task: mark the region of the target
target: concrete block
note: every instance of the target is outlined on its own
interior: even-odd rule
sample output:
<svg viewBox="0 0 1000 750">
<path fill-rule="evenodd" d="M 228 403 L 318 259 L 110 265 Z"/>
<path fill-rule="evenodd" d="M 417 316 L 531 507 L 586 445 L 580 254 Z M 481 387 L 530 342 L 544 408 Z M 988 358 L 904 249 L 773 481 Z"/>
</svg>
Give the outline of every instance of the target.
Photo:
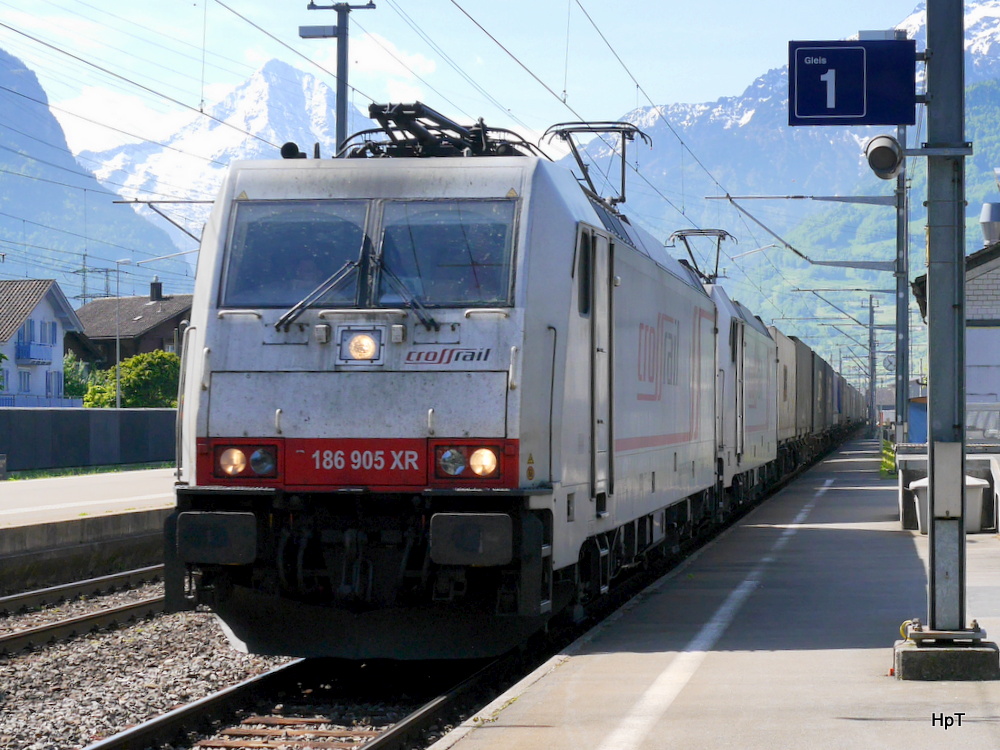
<svg viewBox="0 0 1000 750">
<path fill-rule="evenodd" d="M 895 678 L 902 680 L 927 681 L 973 681 L 1000 680 L 1000 650 L 995 643 L 983 641 L 976 645 L 926 645 L 918 646 L 914 641 L 896 641 L 894 648 L 894 658 Z"/>
</svg>

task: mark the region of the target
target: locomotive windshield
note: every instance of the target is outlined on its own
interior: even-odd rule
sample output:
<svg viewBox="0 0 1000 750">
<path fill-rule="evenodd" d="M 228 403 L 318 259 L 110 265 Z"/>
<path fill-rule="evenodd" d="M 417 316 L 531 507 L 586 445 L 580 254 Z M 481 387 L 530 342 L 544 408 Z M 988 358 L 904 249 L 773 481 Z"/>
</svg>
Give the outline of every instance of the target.
<svg viewBox="0 0 1000 750">
<path fill-rule="evenodd" d="M 291 307 L 350 261 L 358 261 L 363 246 L 367 201 L 324 201 L 245 201 L 237 203 L 223 286 L 222 305 L 241 307 Z M 357 302 L 358 273 L 354 273 L 314 302 L 327 307 L 355 306 Z"/>
<path fill-rule="evenodd" d="M 395 275 L 420 304 L 435 307 L 490 305 L 505 305 L 509 303 L 513 244 L 514 201 L 437 200 L 388 202 L 384 205 L 381 239 L 381 260 L 391 276 Z M 384 273 L 377 286 L 377 304 L 385 306 L 406 302 Z"/>
<path fill-rule="evenodd" d="M 505 306 L 510 304 L 513 261 L 515 201 L 511 200 L 444 200 L 385 201 L 381 211 L 368 211 L 370 201 L 331 200 L 237 201 L 222 284 L 221 305 L 231 307 L 446 307 Z M 330 289 L 319 293 L 325 282 L 336 277 Z M 364 258 L 367 253 L 377 253 L 377 258 Z M 366 237 L 378 238 L 377 242 L 365 242 Z"/>
</svg>

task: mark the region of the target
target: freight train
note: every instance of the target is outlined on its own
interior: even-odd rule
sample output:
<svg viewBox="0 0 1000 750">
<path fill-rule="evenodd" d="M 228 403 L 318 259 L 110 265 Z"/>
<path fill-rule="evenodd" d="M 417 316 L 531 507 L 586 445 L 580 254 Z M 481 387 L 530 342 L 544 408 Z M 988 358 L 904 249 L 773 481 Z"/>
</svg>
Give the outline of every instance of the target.
<svg viewBox="0 0 1000 750">
<path fill-rule="evenodd" d="M 497 654 L 519 645 L 559 613 L 570 615 L 607 591 L 618 574 L 652 555 L 671 552 L 759 497 L 767 487 L 826 449 L 864 419 L 862 396 L 806 345 L 766 325 L 690 264 L 681 261 L 578 178 L 505 130 L 459 125 L 420 105 L 372 105 L 382 129 L 357 135 L 336 159 L 310 158 L 288 143 L 279 159 L 233 163 L 203 233 L 190 324 L 185 331 L 178 417 L 178 502 L 165 527 L 167 607 L 176 610 L 206 603 L 236 646 L 252 653 L 394 659 L 471 658 Z"/>
</svg>

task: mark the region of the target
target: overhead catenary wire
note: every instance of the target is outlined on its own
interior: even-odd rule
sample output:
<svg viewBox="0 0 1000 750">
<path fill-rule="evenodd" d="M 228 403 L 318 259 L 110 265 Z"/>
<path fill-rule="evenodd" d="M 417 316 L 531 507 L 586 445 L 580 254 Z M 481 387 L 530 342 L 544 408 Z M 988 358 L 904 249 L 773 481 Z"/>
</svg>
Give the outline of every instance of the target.
<svg viewBox="0 0 1000 750">
<path fill-rule="evenodd" d="M 668 204 L 671 208 L 673 210 L 685 217 L 685 223 L 689 223 L 696 226 L 695 222 L 690 218 L 686 217 L 686 213 L 683 204 L 678 205 L 678 204 L 675 198 L 673 199 L 657 186 L 653 185 L 646 177 L 642 172 L 632 167 L 634 171 L 638 174 L 645 184 L 648 185 L 648 190 L 656 194 Z M 681 142 L 684 147 L 682 150 L 682 158 L 685 158 L 685 151 L 691 153 L 691 158 L 694 162 L 698 162 L 700 165 L 700 161 L 694 153 L 689 151 L 689 148 L 687 144 L 682 142 L 682 139 L 678 138 L 678 141 Z M 569 18 L 570 20 L 569 12 L 572 8 L 573 0 L 568 0 L 567 9 L 567 33 L 569 30 Z M 656 115 L 661 117 L 666 118 L 666 110 L 662 108 L 658 108 L 656 111 Z M 649 99 L 648 95 L 646 95 L 646 92 L 636 80 L 636 90 L 639 91 Z M 208 56 L 208 51 L 204 49 L 204 43 L 202 49 L 202 61 Z M 567 35 L 567 52 L 566 56 L 568 61 L 569 53 L 569 39 Z M 585 12 L 587 11 L 578 0 L 577 0 L 576 4 Z M 551 89 L 553 87 L 546 86 L 545 88 L 554 95 L 554 93 Z M 222 7 L 226 8 L 228 11 L 228 7 L 223 3 L 217 3 Z M 744 222 L 744 225 L 746 225 L 746 221 L 742 215 L 740 220 Z M 368 96 L 362 92 L 356 92 L 363 96 Z M 541 77 L 536 76 L 537 80 L 541 83 Z M 80 3 L 85 7 L 91 7 L 86 5 L 87 3 Z M 563 84 L 568 85 L 568 76 L 567 79 Z M 617 146 L 611 146 L 612 149 L 617 150 Z M 457 3 L 453 3 L 456 7 L 460 7 Z M 769 257 L 767 262 L 773 263 Z M 504 111 L 510 114 L 509 109 Z M 575 110 L 571 109 L 570 111 L 572 111 L 576 114 Z M 619 57 L 616 52 L 616 57 Z M 392 0 L 387 0 L 390 2 Z M 604 36 L 602 33 L 602 37 Z"/>
<path fill-rule="evenodd" d="M 379 47 L 394 60 L 406 69 L 420 81 L 444 100 L 470 118 L 472 117 L 466 113 L 455 103 L 431 84 L 406 63 L 402 60 L 373 34 L 369 33 L 356 19 L 352 24 L 366 34 Z"/>
<path fill-rule="evenodd" d="M 498 100 L 480 84 L 460 65 L 408 14 L 393 0 L 386 0 L 390 8 L 426 43 L 463 79 L 499 110 L 507 115 L 522 127 L 530 130 L 529 126 L 511 112 L 511 110 Z M 471 115 L 463 112 L 468 118 L 473 119 Z"/>
<path fill-rule="evenodd" d="M 133 132 L 110 125 L 46 102 L 40 100 L 4 86 L 0 86 L 1 90 L 46 107 L 51 110 L 56 111 L 126 136 L 140 140 L 180 154 L 222 166 L 226 165 L 211 158 L 190 153 L 169 144 L 153 139 L 146 138 Z"/>
<path fill-rule="evenodd" d="M 195 107 L 129 78 L 60 48 L 26 32 L 20 30 L 0 21 L 0 26 L 34 41 L 39 44 L 59 52 L 77 61 L 115 78 L 129 83 L 142 90 L 160 97 L 176 105 L 197 113 L 214 121 L 226 127 L 237 131 L 274 148 L 279 148 L 279 144 L 275 144 L 256 134 L 245 130 L 209 113 L 201 112 Z"/>
<path fill-rule="evenodd" d="M 214 0 L 215 3 L 239 18 L 265 35 L 269 38 L 325 73 L 331 76 L 339 82 L 338 76 L 290 45 L 245 16 L 227 5 L 221 0 Z M 359 94 L 372 102 L 376 101 L 373 97 L 354 86 L 349 83 L 346 85 L 350 91 Z"/>
</svg>

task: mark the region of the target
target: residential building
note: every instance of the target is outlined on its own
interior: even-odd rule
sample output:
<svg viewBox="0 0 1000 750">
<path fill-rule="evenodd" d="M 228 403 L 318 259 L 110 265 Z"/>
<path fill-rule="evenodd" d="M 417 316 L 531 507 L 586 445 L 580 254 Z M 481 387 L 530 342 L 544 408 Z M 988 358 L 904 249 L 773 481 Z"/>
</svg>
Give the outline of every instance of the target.
<svg viewBox="0 0 1000 750">
<path fill-rule="evenodd" d="M 154 280 L 150 285 L 150 295 L 141 297 L 108 297 L 95 299 L 78 309 L 77 313 L 87 338 L 100 353 L 100 365 L 106 368 L 115 365 L 118 349 L 123 360 L 138 354 L 158 350 L 179 352 L 181 323 L 189 318 L 192 301 L 191 294 L 164 295 L 161 282 Z M 77 343 L 70 343 L 78 357 L 89 359 L 87 352 L 76 351 Z"/>
<path fill-rule="evenodd" d="M 56 281 L 45 279 L 24 279 L 20 280 L 0 280 L 0 351 L 5 357 L 0 363 L 0 406 L 17 406 L 21 407 L 82 406 L 82 401 L 64 398 L 63 362 L 65 334 L 83 331 L 82 324 Z"/>
<path fill-rule="evenodd" d="M 967 436 L 970 441 L 983 440 L 994 442 L 1000 437 L 1000 242 L 994 242 L 966 257 L 966 410 Z M 912 287 L 922 316 L 927 319 L 927 277 L 923 275 L 913 280 Z M 911 437 L 926 439 L 926 417 L 923 417 L 922 428 L 911 427 Z M 915 426 L 920 424 L 921 416 L 910 420 Z"/>
</svg>

